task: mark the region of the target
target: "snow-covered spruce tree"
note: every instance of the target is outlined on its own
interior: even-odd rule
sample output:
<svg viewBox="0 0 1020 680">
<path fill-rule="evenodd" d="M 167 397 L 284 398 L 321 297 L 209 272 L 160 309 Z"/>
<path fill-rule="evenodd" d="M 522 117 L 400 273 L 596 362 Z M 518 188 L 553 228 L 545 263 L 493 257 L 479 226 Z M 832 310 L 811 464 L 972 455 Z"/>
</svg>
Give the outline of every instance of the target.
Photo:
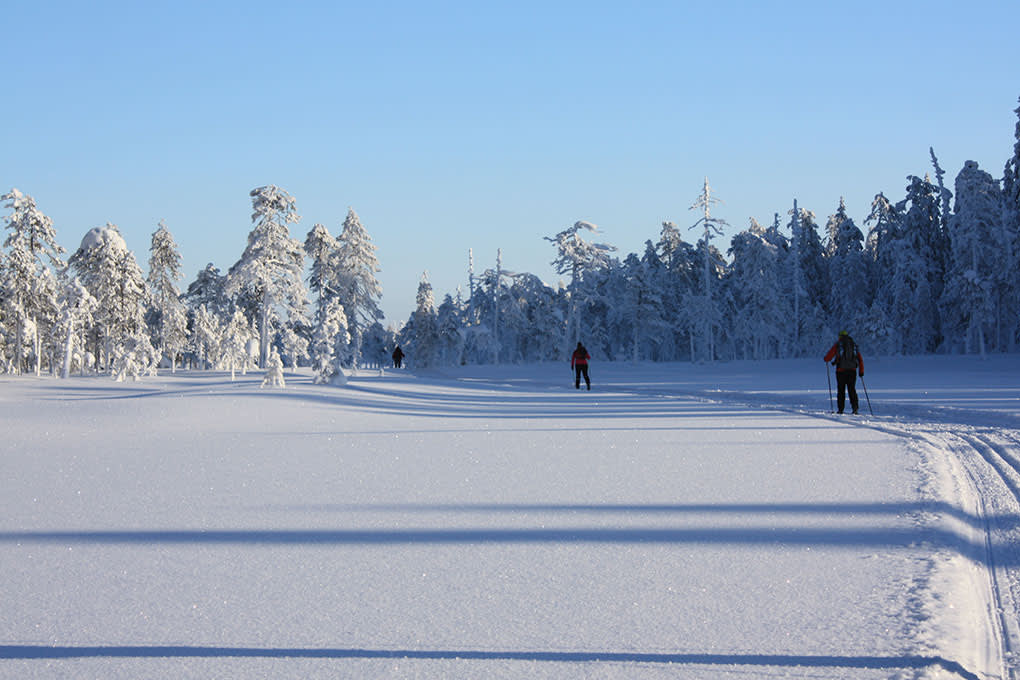
<svg viewBox="0 0 1020 680">
<path fill-rule="evenodd" d="M 626 284 L 623 309 L 628 310 L 629 323 L 631 335 L 629 343 L 623 343 L 621 338 L 621 346 L 631 346 L 631 360 L 636 362 L 642 359 L 654 360 L 660 358 L 660 350 L 671 330 L 664 313 L 663 291 L 660 287 L 661 278 L 657 266 L 660 265 L 654 246 L 650 240 L 646 242 L 645 256 L 639 259 L 636 254 L 630 254 L 624 262 Z"/>
<path fill-rule="evenodd" d="M 887 284 L 887 321 L 891 330 L 889 337 L 893 354 L 915 355 L 931 352 L 930 343 L 936 332 L 934 301 L 925 272 L 926 264 L 924 257 L 914 249 L 906 238 L 899 238 L 889 245 L 894 265 Z"/>
<path fill-rule="evenodd" d="M 285 191 L 270 184 L 250 191 L 253 207 L 252 219 L 254 226 L 248 237 L 248 244 L 239 261 L 232 266 L 228 273 L 225 291 L 228 296 L 247 294 L 254 305 L 259 336 L 259 367 L 265 366 L 274 331 L 280 328 L 289 319 L 302 317 L 307 301 L 307 293 L 302 280 L 304 254 L 301 242 L 290 237 L 288 225 L 299 221 L 295 200 Z"/>
<path fill-rule="evenodd" d="M 696 244 L 696 259 L 699 263 L 699 282 L 682 298 L 681 307 L 680 323 L 684 336 L 688 338 L 691 361 L 707 361 L 709 356 L 716 357 L 716 331 L 722 328 L 724 317 L 723 306 L 714 293 L 712 297 L 704 295 L 703 263 L 708 255 L 710 281 L 719 282 L 725 275 L 727 264 L 723 255 L 716 247 L 709 244 L 707 248 L 703 238 Z M 699 353 L 697 342 L 698 337 L 702 339 L 701 351 Z M 713 290 L 718 284 L 710 284 L 709 290 Z"/>
<path fill-rule="evenodd" d="M 155 375 L 160 359 L 158 352 L 152 345 L 145 318 L 145 313 L 150 297 L 140 268 L 132 252 L 125 249 L 117 260 L 118 274 L 118 285 L 114 298 L 117 305 L 118 326 L 121 330 L 119 336 L 111 346 L 110 356 L 111 372 L 116 381 L 121 382 L 128 378 L 136 380 L 145 375 Z"/>
<path fill-rule="evenodd" d="M 783 288 L 780 284 L 779 249 L 764 239 L 765 230 L 752 219 L 751 228 L 732 237 L 729 253 L 732 259 L 723 285 L 733 300 L 735 310 L 732 334 L 735 350 L 740 358 L 759 360 L 775 358 L 781 355 L 784 319 L 787 313 L 783 293 Z"/>
<path fill-rule="evenodd" d="M 306 254 L 311 260 L 308 283 L 309 290 L 315 295 L 316 311 L 315 318 L 318 319 L 322 314 L 328 300 L 337 297 L 338 291 L 336 278 L 337 273 L 335 267 L 336 253 L 339 244 L 324 225 L 316 223 L 309 232 L 304 243 L 304 249 Z"/>
<path fill-rule="evenodd" d="M 870 287 L 869 267 L 863 252 L 863 234 L 846 212 L 845 202 L 841 196 L 837 212 L 830 216 L 826 227 L 829 242 L 827 247 L 830 288 L 828 296 L 830 320 L 829 326 L 850 330 L 859 340 L 864 338 L 861 330 L 865 327 L 873 296 Z"/>
<path fill-rule="evenodd" d="M 13 340 L 13 359 L 11 365 L 14 373 L 22 373 L 25 367 L 25 360 L 29 354 L 25 345 L 26 340 L 32 343 L 33 368 L 37 376 L 41 370 L 42 349 L 41 342 L 47 330 L 56 320 L 56 282 L 53 269 L 61 270 L 65 265 L 60 256 L 66 251 L 56 242 L 56 233 L 51 219 L 38 209 L 33 198 L 14 188 L 10 192 L 0 197 L 13 212 L 5 218 L 5 227 L 10 232 L 4 242 L 7 254 L 0 262 L 0 291 L 2 291 L 3 315 L 11 321 Z"/>
<path fill-rule="evenodd" d="M 630 360 L 633 354 L 632 310 L 626 307 L 630 290 L 628 276 L 629 268 L 627 264 L 614 258 L 607 267 L 592 273 L 588 278 L 589 293 L 581 312 L 587 324 L 587 332 L 583 340 L 585 346 L 594 357 L 609 361 Z"/>
<path fill-rule="evenodd" d="M 874 344 L 874 352 L 894 354 L 921 354 L 933 351 L 938 325 L 938 317 L 929 279 L 932 266 L 918 223 L 937 225 L 940 221 L 939 210 L 941 192 L 929 182 L 911 176 L 908 199 L 893 206 L 882 194 L 876 196 L 866 222 L 872 225 L 867 241 L 866 251 L 871 268 L 874 297 L 865 326 L 865 334 Z M 906 216 L 908 202 L 912 211 L 911 223 L 908 228 Z"/>
<path fill-rule="evenodd" d="M 109 223 L 103 227 L 94 228 L 85 235 L 79 248 L 68 262 L 98 303 L 91 335 L 97 367 L 106 367 L 115 378 L 123 379 L 128 373 L 141 375 L 155 369 L 147 363 L 154 358 L 144 317 L 149 295 L 141 270 L 115 224 Z"/>
<path fill-rule="evenodd" d="M 921 335 L 911 338 L 910 344 L 915 352 L 926 353 L 936 351 L 943 341 L 940 318 L 936 303 L 941 297 L 948 265 L 951 259 L 950 241 L 944 227 L 943 208 L 944 192 L 926 177 L 922 179 L 915 176 L 908 176 L 907 197 L 896 205 L 897 211 L 902 215 L 901 233 L 909 248 L 920 259 L 922 267 L 923 286 L 919 289 L 928 299 L 916 300 L 919 306 L 914 313 L 925 318 L 915 318 L 914 332 Z"/>
<path fill-rule="evenodd" d="M 188 337 L 186 308 L 183 302 L 177 284 L 181 277 L 181 258 L 176 244 L 164 221 L 160 220 L 158 228 L 152 235 L 148 276 L 147 280 L 150 292 L 151 308 L 152 333 L 158 353 L 170 359 L 171 372 L 175 372 L 178 355 L 184 351 Z"/>
<path fill-rule="evenodd" d="M 353 208 L 349 208 L 338 242 L 336 268 L 340 298 L 347 316 L 352 338 L 352 363 L 356 369 L 361 360 L 363 337 L 365 330 L 384 316 L 379 306 L 383 292 L 376 276 L 380 268 L 375 252 L 376 248 Z"/>
<path fill-rule="evenodd" d="M 712 238 L 722 234 L 722 228 L 728 226 L 727 222 L 711 215 L 711 207 L 722 201 L 713 195 L 707 177 L 705 177 L 702 193 L 696 201 L 690 206 L 689 210 L 701 210 L 703 214 L 689 229 L 703 228 L 703 234 L 699 244 L 704 259 L 703 276 L 702 300 L 696 301 L 690 295 L 691 305 L 687 312 L 691 329 L 700 328 L 703 342 L 702 354 L 706 360 L 713 361 L 715 357 L 715 346 L 714 329 L 718 324 L 721 317 L 720 311 L 713 301 L 712 292 L 713 249 L 710 244 Z"/>
<path fill-rule="evenodd" d="M 641 267 L 646 270 L 647 284 L 650 290 L 654 290 L 658 300 L 657 305 L 662 324 L 655 338 L 649 338 L 644 355 L 649 359 L 656 361 L 673 361 L 677 354 L 675 326 L 674 320 L 676 315 L 674 302 L 671 298 L 671 274 L 659 256 L 658 246 L 650 240 L 646 240 L 644 253 L 641 257 Z"/>
<path fill-rule="evenodd" d="M 439 364 L 445 366 L 456 366 L 462 364 L 462 355 L 464 347 L 464 308 L 451 295 L 447 294 L 437 310 L 438 356 Z"/>
<path fill-rule="evenodd" d="M 322 224 L 315 224 L 307 236 L 304 245 L 305 251 L 312 261 L 309 277 L 309 287 L 316 296 L 316 310 L 313 318 L 311 338 L 309 349 L 318 382 L 332 382 L 343 374 L 340 366 L 350 355 L 349 321 L 344 310 L 340 295 L 341 275 L 339 268 L 339 243 Z"/>
<path fill-rule="evenodd" d="M 436 313 L 434 305 L 434 295 L 432 286 L 428 279 L 428 273 L 424 272 L 420 281 L 416 297 L 416 307 L 409 320 L 399 334 L 399 342 L 405 349 L 405 353 L 416 368 L 430 368 L 435 366 L 438 360 L 440 343 Z"/>
<path fill-rule="evenodd" d="M 703 278 L 701 274 L 703 262 L 698 262 L 697 251 L 692 244 L 685 242 L 675 224 L 671 222 L 663 222 L 656 253 L 666 269 L 663 291 L 664 313 L 669 324 L 671 337 L 664 347 L 670 348 L 663 360 L 677 360 L 694 344 L 686 323 L 682 321 L 685 317 L 682 307 L 683 301 L 700 288 Z"/>
<path fill-rule="evenodd" d="M 837 253 L 841 247 L 854 248 L 851 242 L 855 239 L 849 238 L 850 234 L 856 227 L 847 212 L 844 198 L 840 196 L 838 208 L 835 213 L 829 216 L 825 227 L 826 239 L 824 246 L 825 255 L 830 258 Z M 858 231 L 860 237 L 856 240 L 863 242 L 863 234 Z M 864 250 L 862 244 L 860 250 Z"/>
<path fill-rule="evenodd" d="M 864 250 L 869 265 L 870 287 L 877 297 L 883 287 L 884 279 L 891 270 L 893 263 L 888 245 L 894 240 L 902 237 L 902 216 L 883 193 L 878 193 L 873 200 L 870 212 L 864 223 L 869 229 Z"/>
<path fill-rule="evenodd" d="M 956 204 L 949 225 L 949 234 L 953 251 L 945 288 L 939 304 L 946 344 L 953 350 L 985 355 L 991 343 L 991 349 L 1002 350 L 1005 343 L 1002 332 L 1009 273 L 1009 247 L 1002 224 L 1002 196 L 998 182 L 987 172 L 980 170 L 976 161 L 967 161 L 955 181 Z"/>
<path fill-rule="evenodd" d="M 678 306 L 683 294 L 676 291 L 677 285 L 670 263 L 674 253 L 682 246 L 683 241 L 674 222 L 662 222 L 659 241 L 655 244 L 655 254 L 657 261 L 655 268 L 658 280 L 658 286 L 663 298 L 663 314 L 668 326 L 662 337 L 662 361 L 672 361 L 678 359 L 679 336 L 677 320 L 679 316 Z"/>
<path fill-rule="evenodd" d="M 656 245 L 656 249 L 659 259 L 670 273 L 671 278 L 675 280 L 680 293 L 687 293 L 699 287 L 703 282 L 703 258 L 699 260 L 698 248 L 683 239 L 672 222 L 663 222 L 660 240 Z"/>
<path fill-rule="evenodd" d="M 315 373 L 315 382 L 329 384 L 342 384 L 346 382 L 341 365 L 349 350 L 350 338 L 347 316 L 338 298 L 333 297 L 326 299 L 323 307 L 319 312 L 309 350 L 312 360 L 312 366 Z"/>
<path fill-rule="evenodd" d="M 893 274 L 897 269 L 896 255 L 901 251 L 902 237 L 901 228 L 902 216 L 884 194 L 880 193 L 874 197 L 869 215 L 865 220 L 865 225 L 870 225 L 865 244 L 864 256 L 868 267 L 869 285 L 873 297 L 860 337 L 866 340 L 873 353 L 890 354 L 903 352 L 901 330 L 894 326 L 892 311 Z"/>
<path fill-rule="evenodd" d="M 571 227 L 553 236 L 544 238 L 557 246 L 558 255 L 551 263 L 561 275 L 570 274 L 570 281 L 568 285 L 569 309 L 564 350 L 581 340 L 582 325 L 579 316 L 580 308 L 589 303 L 593 287 L 590 281 L 587 286 L 584 278 L 591 273 L 607 267 L 610 261 L 609 253 L 617 251 L 616 247 L 602 243 L 591 243 L 584 240 L 578 233 L 583 230 L 598 233 L 597 227 L 589 222 L 578 221 Z"/>
<path fill-rule="evenodd" d="M 687 245 L 675 223 L 667 221 L 662 223 L 660 234 L 660 239 L 656 245 L 657 252 L 660 260 L 666 268 L 673 268 L 675 259 L 682 256 L 682 252 Z"/>
<path fill-rule="evenodd" d="M 824 251 L 813 212 L 799 207 L 795 199 L 789 227 L 791 233 L 790 250 L 788 259 L 787 282 L 793 302 L 793 314 L 789 324 L 788 339 L 789 345 L 796 356 L 810 355 L 832 335 L 831 329 L 827 328 L 825 303 L 830 290 L 827 265 L 823 255 Z"/>
<path fill-rule="evenodd" d="M 1007 257 L 1009 261 L 1007 272 L 1010 272 L 1008 295 L 1013 300 L 1020 298 L 1020 107 L 1014 110 L 1018 118 L 1014 133 L 1016 141 L 1012 157 L 1006 162 L 1002 182 L 1003 204 L 1003 227 L 1008 247 Z M 1005 345 L 1009 352 L 1015 351 L 1017 343 L 1020 338 L 1020 311 L 1013 307 L 1011 317 L 1006 319 L 1007 340 Z"/>
</svg>

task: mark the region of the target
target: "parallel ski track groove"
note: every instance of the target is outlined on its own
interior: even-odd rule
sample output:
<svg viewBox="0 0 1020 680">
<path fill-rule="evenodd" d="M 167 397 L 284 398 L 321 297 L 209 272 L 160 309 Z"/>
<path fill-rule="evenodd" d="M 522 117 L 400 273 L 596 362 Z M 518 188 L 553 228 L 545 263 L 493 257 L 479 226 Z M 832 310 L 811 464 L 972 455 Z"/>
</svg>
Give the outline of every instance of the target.
<svg viewBox="0 0 1020 680">
<path fill-rule="evenodd" d="M 986 525 L 986 541 L 989 564 L 988 570 L 991 580 L 1003 649 L 1006 655 L 1008 678 L 1018 678 L 1017 655 L 1020 650 L 1020 625 L 1017 618 L 1015 583 L 997 556 L 996 544 L 992 539 L 993 532 L 1005 536 L 1012 527 L 1003 526 L 998 514 L 988 509 L 988 502 L 983 494 L 979 494 Z M 1020 508 L 1020 459 L 1017 454 L 1016 434 L 973 431 L 955 433 L 956 437 L 972 450 L 976 452 L 1010 492 L 1015 510 Z M 1014 441 L 1004 444 L 993 439 L 1000 436 Z M 971 472 L 973 483 L 979 485 L 978 481 Z"/>
</svg>

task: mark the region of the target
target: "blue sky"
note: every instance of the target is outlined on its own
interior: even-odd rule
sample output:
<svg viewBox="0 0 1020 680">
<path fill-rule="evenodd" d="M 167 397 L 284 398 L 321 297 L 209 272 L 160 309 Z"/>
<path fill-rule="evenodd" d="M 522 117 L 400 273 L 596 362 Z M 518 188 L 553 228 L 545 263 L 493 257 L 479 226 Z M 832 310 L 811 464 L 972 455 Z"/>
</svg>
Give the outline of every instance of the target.
<svg viewBox="0 0 1020 680">
<path fill-rule="evenodd" d="M 766 224 L 797 200 L 824 224 L 842 197 L 861 228 L 876 192 L 901 200 L 908 175 L 928 173 L 932 146 L 951 180 L 969 159 L 999 178 L 1012 149 L 1020 82 L 1016 50 L 1020 2 L 895 2 L 468 2 L 183 2 L 7 3 L 0 59 L 5 66 L 0 104 L 0 190 L 19 187 L 54 219 L 60 242 L 72 252 L 90 227 L 117 223 L 144 269 L 152 233 L 163 218 L 182 250 L 185 287 L 209 261 L 225 272 L 240 256 L 251 228 L 249 190 L 274 183 L 295 196 L 302 219 L 291 234 L 302 240 L 316 222 L 338 234 L 349 206 L 355 208 L 378 249 L 387 323 L 402 322 L 412 309 L 421 271 L 428 270 L 438 298 L 467 282 L 467 251 L 473 247 L 476 271 L 493 266 L 500 247 L 505 269 L 534 272 L 555 285 L 549 236 L 582 219 L 595 223 L 622 256 L 657 238 L 664 219 L 688 228 L 699 217 L 690 210 L 706 175 L 723 203 L 713 213 L 732 225 L 720 248 L 753 217 Z"/>
</svg>

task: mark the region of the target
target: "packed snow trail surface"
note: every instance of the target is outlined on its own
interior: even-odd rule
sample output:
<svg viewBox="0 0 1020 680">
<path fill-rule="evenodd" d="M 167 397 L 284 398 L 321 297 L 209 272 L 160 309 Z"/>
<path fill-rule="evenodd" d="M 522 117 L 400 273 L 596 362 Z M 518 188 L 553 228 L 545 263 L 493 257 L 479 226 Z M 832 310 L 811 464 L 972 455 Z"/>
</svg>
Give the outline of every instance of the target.
<svg viewBox="0 0 1020 680">
<path fill-rule="evenodd" d="M 1005 367 L 946 360 L 920 377 L 871 361 L 868 382 L 875 418 L 830 417 L 821 361 L 685 365 L 592 365 L 593 392 L 574 391 L 568 366 L 465 368 L 439 375 L 363 371 L 343 387 L 316 386 L 306 374 L 288 374 L 285 389 L 260 389 L 262 377 L 181 372 L 126 385 L 99 378 L 0 380 L 0 403 L 6 418 L 0 502 L 0 677 L 261 677 L 814 678 L 1009 678 L 1015 624 L 1017 493 L 1007 462 L 1016 451 L 1018 390 L 1007 383 L 1019 362 L 1004 358 Z M 940 384 L 958 403 L 938 404 Z M 919 397 L 925 378 L 933 398 Z"/>
</svg>

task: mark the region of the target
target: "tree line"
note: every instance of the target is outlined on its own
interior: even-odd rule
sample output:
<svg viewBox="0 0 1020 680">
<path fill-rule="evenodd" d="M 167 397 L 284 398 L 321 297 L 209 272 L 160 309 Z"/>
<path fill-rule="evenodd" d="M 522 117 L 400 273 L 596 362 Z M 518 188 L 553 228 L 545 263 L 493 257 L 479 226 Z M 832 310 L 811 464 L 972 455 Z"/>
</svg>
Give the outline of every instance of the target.
<svg viewBox="0 0 1020 680">
<path fill-rule="evenodd" d="M 66 261 L 52 222 L 29 196 L 14 188 L 4 196 L 6 237 L 0 255 L 0 368 L 7 373 L 108 372 L 119 380 L 181 365 L 244 371 L 273 361 L 312 366 L 319 381 L 342 381 L 344 368 L 385 364 L 394 344 L 402 344 L 410 364 L 418 367 L 562 360 L 580 338 L 594 355 L 609 360 L 700 361 L 811 356 L 841 329 L 849 330 L 869 354 L 979 353 L 1016 351 L 1020 329 L 1020 119 L 1013 151 L 998 179 L 968 160 L 949 189 L 933 149 L 930 174 L 907 177 L 904 197 L 895 202 L 878 193 L 865 220 L 866 236 L 840 201 L 822 227 L 813 212 L 796 204 L 764 226 L 752 218 L 747 229 L 733 236 L 725 253 L 715 243 L 726 223 L 710 214 L 716 200 L 707 179 L 693 207 L 702 213 L 693 226 L 704 230 L 695 244 L 686 242 L 678 225 L 668 221 L 641 252 L 619 257 L 614 246 L 593 241 L 598 227 L 582 220 L 550 237 L 553 265 L 564 279 L 552 287 L 533 274 L 507 270 L 498 252 L 495 265 L 476 274 L 470 250 L 466 285 L 437 304 L 426 273 L 417 289 L 416 308 L 400 328 L 383 328 L 376 249 L 355 211 L 350 208 L 338 237 L 315 223 L 302 243 L 289 233 L 299 220 L 295 199 L 275 185 L 252 189 L 252 229 L 241 257 L 225 274 L 210 264 L 181 292 L 180 254 L 167 225 L 161 222 L 152 236 L 147 276 L 113 223 L 91 229 Z"/>
<path fill-rule="evenodd" d="M 867 236 L 847 212 L 842 198 L 823 226 L 814 213 L 796 204 L 765 226 L 752 218 L 749 227 L 732 237 L 725 255 L 713 241 L 725 223 L 709 213 L 715 199 L 707 181 L 693 208 L 704 212 L 695 225 L 705 229 L 697 243 L 687 243 L 675 222 L 663 222 L 658 239 L 646 241 L 644 251 L 617 258 L 613 246 L 589 241 L 597 227 L 582 221 L 548 239 L 557 249 L 553 265 L 569 280 L 553 289 L 532 275 L 506 272 L 500 263 L 476 277 L 470 265 L 467 294 L 447 295 L 437 309 L 427 277 L 420 284 L 416 308 L 399 336 L 418 365 L 562 360 L 579 337 L 593 354 L 609 360 L 698 361 L 814 356 L 830 344 L 839 330 L 849 330 L 867 353 L 885 355 L 1015 352 L 1020 332 L 1020 121 L 1015 128 L 1016 143 L 999 179 L 967 160 L 950 190 L 933 149 L 930 174 L 907 177 L 904 197 L 897 202 L 877 193 L 863 222 Z"/>
</svg>

